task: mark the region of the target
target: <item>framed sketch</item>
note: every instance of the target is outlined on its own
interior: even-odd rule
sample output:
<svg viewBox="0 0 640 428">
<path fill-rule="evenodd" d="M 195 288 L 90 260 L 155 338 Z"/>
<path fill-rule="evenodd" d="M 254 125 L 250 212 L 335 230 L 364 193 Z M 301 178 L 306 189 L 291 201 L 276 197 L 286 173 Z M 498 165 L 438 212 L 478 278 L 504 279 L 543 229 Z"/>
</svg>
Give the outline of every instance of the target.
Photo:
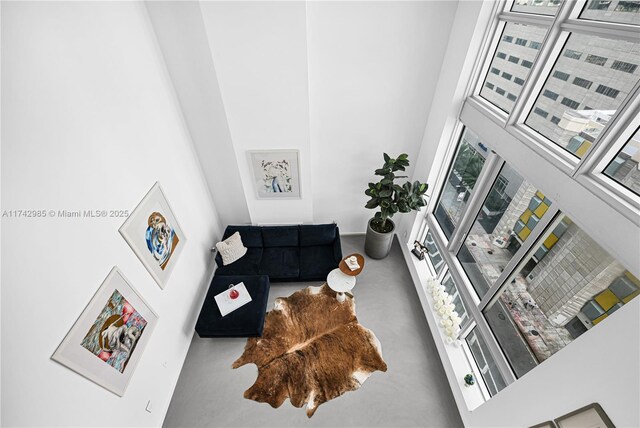
<svg viewBox="0 0 640 428">
<path fill-rule="evenodd" d="M 299 150 L 268 150 L 266 151 L 248 151 L 256 190 L 256 195 L 258 199 L 295 199 L 301 197 L 299 163 Z"/>
<path fill-rule="evenodd" d="M 186 242 L 186 238 L 158 181 L 150 190 L 119 229 L 121 234 L 160 287 L 163 290 Z"/>
<path fill-rule="evenodd" d="M 129 382 L 159 317 L 136 291 L 118 268 L 114 267 L 104 281 L 54 353 L 51 358 L 119 396 L 123 396 Z"/>
<path fill-rule="evenodd" d="M 615 428 L 615 426 L 609 418 L 601 406 L 597 403 L 593 403 L 565 415 L 555 419 L 556 425 L 560 428 Z"/>
</svg>

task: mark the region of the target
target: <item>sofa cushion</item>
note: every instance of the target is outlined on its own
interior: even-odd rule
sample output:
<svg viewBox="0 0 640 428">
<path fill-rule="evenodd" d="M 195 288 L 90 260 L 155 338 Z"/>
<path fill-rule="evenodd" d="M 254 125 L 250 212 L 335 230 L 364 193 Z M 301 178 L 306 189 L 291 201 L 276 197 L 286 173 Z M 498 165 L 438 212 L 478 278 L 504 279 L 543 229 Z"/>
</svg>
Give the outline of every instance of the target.
<svg viewBox="0 0 640 428">
<path fill-rule="evenodd" d="M 216 275 L 254 275 L 258 274 L 261 259 L 262 259 L 263 248 L 248 248 L 245 255 L 234 263 L 224 266 L 222 264 L 222 260 L 219 254 L 216 258 L 216 260 L 218 267 L 216 271 Z"/>
<path fill-rule="evenodd" d="M 263 247 L 263 242 L 262 238 L 261 227 L 257 226 L 243 225 L 229 225 L 226 229 L 224 234 L 222 240 L 225 240 L 237 231 L 240 233 L 242 241 L 245 247 L 254 248 Z"/>
<path fill-rule="evenodd" d="M 298 232 L 298 225 L 294 226 L 268 226 L 262 227 L 262 238 L 264 247 L 296 247 L 299 245 Z"/>
<path fill-rule="evenodd" d="M 242 337 L 261 336 L 263 330 L 270 284 L 268 276 L 232 276 L 216 275 L 213 279 L 206 296 L 195 328 L 200 337 Z M 214 297 L 228 288 L 230 284 L 234 284 L 244 283 L 251 297 L 252 301 L 222 317 Z"/>
<path fill-rule="evenodd" d="M 304 247 L 309 246 L 332 244 L 336 238 L 337 228 L 335 224 L 322 224 L 320 225 L 303 225 L 299 226 L 300 232 L 300 246 Z"/>
<path fill-rule="evenodd" d="M 338 267 L 339 259 L 336 261 L 333 242 L 331 245 L 300 247 L 300 280 L 325 280 L 330 271 Z"/>
<path fill-rule="evenodd" d="M 297 278 L 300 272 L 299 261 L 299 247 L 274 247 L 272 248 L 264 248 L 263 253 L 262 260 L 259 267 L 259 274 L 264 275 L 269 275 L 270 279 L 280 279 Z"/>
</svg>

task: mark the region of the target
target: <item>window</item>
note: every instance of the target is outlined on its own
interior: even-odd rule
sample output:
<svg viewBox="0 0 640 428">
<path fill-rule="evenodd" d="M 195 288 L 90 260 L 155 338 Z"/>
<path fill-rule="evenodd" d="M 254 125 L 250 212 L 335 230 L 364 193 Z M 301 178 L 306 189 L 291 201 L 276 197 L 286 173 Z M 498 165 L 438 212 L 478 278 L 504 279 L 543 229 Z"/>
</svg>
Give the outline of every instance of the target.
<svg viewBox="0 0 640 428">
<path fill-rule="evenodd" d="M 518 52 L 518 56 L 512 55 L 508 55 L 508 52 L 514 50 L 512 45 L 507 44 L 504 36 L 509 36 L 511 40 L 516 39 L 516 44 L 525 46 L 528 40 L 542 42 L 546 33 L 546 29 L 538 26 L 509 22 L 504 27 L 502 40 L 496 48 L 496 52 L 503 53 L 508 56 L 508 61 L 512 63 L 516 64 L 520 61 L 525 68 L 531 68 L 537 53 L 535 50 L 523 50 L 523 52 Z M 510 97 L 505 97 L 505 92 L 491 91 L 484 86 L 480 92 L 480 96 L 504 111 L 508 113 L 510 112 L 515 100 Z M 502 76 L 510 80 L 514 77 L 519 79 L 523 84 L 528 74 L 528 70 L 524 69 L 517 69 L 501 63 L 507 69 L 507 73 Z M 501 71 L 495 67 L 497 61 L 494 57 L 490 66 L 490 72 L 496 74 Z M 519 94 L 519 89 L 514 88 L 509 91 L 517 98 Z M 526 34 L 527 40 L 520 37 Z"/>
<path fill-rule="evenodd" d="M 540 49 L 541 45 L 541 43 L 539 42 L 532 41 L 529 43 L 529 47 L 537 50 Z"/>
<path fill-rule="evenodd" d="M 580 106 L 579 102 L 573 100 L 566 97 L 563 97 L 561 104 L 565 105 L 572 109 L 576 109 Z"/>
<path fill-rule="evenodd" d="M 582 52 L 578 52 L 573 50 L 568 49 L 564 51 L 563 56 L 567 57 L 568 58 L 579 60 L 581 58 L 582 54 Z"/>
<path fill-rule="evenodd" d="M 449 272 L 448 271 L 443 279 L 442 284 L 445 288 L 445 292 L 451 296 L 452 296 L 452 302 L 455 307 L 455 311 L 460 319 L 461 317 L 460 325 L 464 325 L 465 322 L 468 318 L 467 310 L 464 304 L 456 286 Z"/>
<path fill-rule="evenodd" d="M 582 78 L 576 77 L 575 77 L 572 83 L 575 85 L 588 89 L 590 88 L 593 82 L 590 81 Z"/>
<path fill-rule="evenodd" d="M 599 323 L 640 293 L 640 282 L 566 215 L 561 217 L 536 247 L 534 252 L 519 269 L 499 295 L 483 312 L 516 376 L 520 377 L 567 345 L 582 334 Z"/>
<path fill-rule="evenodd" d="M 640 129 L 638 129 L 617 154 L 613 160 L 608 165 L 603 173 L 621 185 L 640 196 Z"/>
<path fill-rule="evenodd" d="M 428 231 L 423 244 L 427 250 L 427 254 L 432 265 L 437 275 L 441 273 L 443 268 L 445 265 L 444 261 L 435 243 L 430 231 Z"/>
<path fill-rule="evenodd" d="M 567 81 L 570 75 L 566 73 L 558 71 L 556 71 L 553 73 L 553 77 L 565 81 Z"/>
<path fill-rule="evenodd" d="M 510 43 L 513 41 L 513 37 L 511 36 L 505 35 L 504 37 L 503 35 L 502 41 L 504 41 Z"/>
<path fill-rule="evenodd" d="M 489 392 L 492 396 L 496 394 L 506 386 L 506 383 L 496 365 L 495 360 L 489 350 L 485 340 L 477 332 L 475 327 L 470 334 L 466 337 L 466 341 L 469 347 L 471 353 L 475 361 Z"/>
<path fill-rule="evenodd" d="M 508 80 L 511 80 L 512 79 L 512 75 L 508 73 L 504 72 L 502 72 L 502 77 Z"/>
<path fill-rule="evenodd" d="M 615 99 L 618 95 L 620 91 L 609 87 L 604 85 L 598 85 L 598 86 L 595 91 L 595 92 Z"/>
<path fill-rule="evenodd" d="M 534 109 L 534 113 L 535 113 L 545 118 L 548 116 L 548 112 L 545 111 L 537 107 Z"/>
<path fill-rule="evenodd" d="M 551 201 L 524 179 L 509 165 L 505 165 L 491 189 L 463 245 L 458 253 L 458 259 L 480 300 L 500 276 L 505 267 L 550 207 Z"/>
<path fill-rule="evenodd" d="M 513 12 L 517 12 L 537 14 L 554 16 L 557 12 L 560 4 L 560 0 L 538 1 L 540 0 L 516 0 L 511 9 Z"/>
<path fill-rule="evenodd" d="M 443 285 L 456 300 L 456 311 L 467 316 L 459 338 L 483 392 L 493 395 L 542 363 L 583 334 L 607 321 L 620 308 L 640 294 L 637 212 L 640 208 L 640 121 L 636 88 L 639 83 L 640 45 L 632 19 L 640 13 L 633 3 L 618 0 L 562 2 L 563 14 L 551 19 L 538 12 L 559 4 L 543 0 L 516 0 L 506 3 L 515 13 L 496 12 L 491 28 L 502 29 L 489 35 L 488 46 L 500 45 L 473 68 L 486 74 L 475 77 L 460 117 L 465 123 L 478 125 L 491 150 L 466 126 L 450 165 L 435 188 L 440 199 L 426 216 L 421 238 L 427 242 L 435 241 L 427 264 L 444 263 L 438 272 Z M 547 53 L 539 60 L 530 42 L 543 42 Z M 499 69 L 497 75 L 507 77 L 512 83 L 505 83 L 490 74 L 492 68 Z M 525 95 L 518 90 L 529 78 L 531 86 Z M 584 20 L 587 19 L 607 21 L 606 26 Z M 518 46 L 504 41 L 505 35 L 518 42 Z M 504 111 L 498 116 L 488 102 Z M 628 326 L 635 335 L 640 326 Z M 531 152 L 537 153 L 533 164 Z"/>
<path fill-rule="evenodd" d="M 601 66 L 604 66 L 607 60 L 607 58 L 601 56 L 595 55 L 588 55 L 585 60 L 585 62 Z"/>
<path fill-rule="evenodd" d="M 505 59 L 506 58 L 506 54 L 502 52 L 497 52 L 496 57 L 503 59 Z"/>
<path fill-rule="evenodd" d="M 535 101 L 534 108 L 539 107 L 562 119 L 557 125 L 545 120 L 534 114 L 529 114 L 525 122 L 528 126 L 580 159 L 596 140 L 612 116 L 640 78 L 633 74 L 599 68 L 608 60 L 600 54 L 607 54 L 609 59 L 638 64 L 640 60 L 640 43 L 583 34 L 571 34 L 565 44 L 564 51 L 568 50 L 584 52 L 587 57 L 586 62 L 577 62 L 563 54 L 559 56 L 552 70 L 552 78 L 547 79 L 542 90 L 542 95 Z M 548 98 L 544 96 L 545 90 L 550 90 L 562 96 L 561 106 L 551 104 Z M 582 106 L 590 106 L 593 110 L 578 109 Z M 575 76 L 581 76 L 570 79 L 569 70 Z M 591 90 L 576 90 L 576 86 Z"/>
<path fill-rule="evenodd" d="M 636 1 L 625 1 L 613 2 L 609 0 L 590 0 L 581 13 L 580 18 L 585 19 L 635 25 L 640 25 L 640 2 Z"/>
<path fill-rule="evenodd" d="M 452 233 L 460 218 L 484 164 L 488 151 L 477 136 L 467 127 L 462 135 L 460 145 L 435 211 L 435 216 L 446 236 L 450 238 Z"/>
<path fill-rule="evenodd" d="M 635 64 L 630 63 L 616 60 L 614 60 L 611 66 L 611 68 L 616 70 L 623 71 L 629 73 L 634 73 L 637 68 L 637 65 Z"/>
</svg>

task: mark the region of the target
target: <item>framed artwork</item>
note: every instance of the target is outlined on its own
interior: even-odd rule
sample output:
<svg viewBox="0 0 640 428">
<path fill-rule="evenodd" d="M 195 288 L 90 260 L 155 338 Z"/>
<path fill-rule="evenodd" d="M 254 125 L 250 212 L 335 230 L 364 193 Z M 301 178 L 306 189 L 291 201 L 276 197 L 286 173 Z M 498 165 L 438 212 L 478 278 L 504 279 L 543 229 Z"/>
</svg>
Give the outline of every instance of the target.
<svg viewBox="0 0 640 428">
<path fill-rule="evenodd" d="M 164 289 L 174 267 L 186 242 L 186 238 L 168 202 L 159 182 L 156 182 L 150 190 L 119 229 L 121 234 L 160 287 Z"/>
<path fill-rule="evenodd" d="M 598 403 L 593 403 L 565 415 L 555 419 L 556 425 L 560 428 L 616 428 L 603 409 Z"/>
<path fill-rule="evenodd" d="M 159 317 L 131 285 L 118 268 L 114 267 L 110 272 L 54 353 L 51 358 L 117 395 L 123 396 L 128 384 Z"/>
<path fill-rule="evenodd" d="M 266 151 L 249 151 L 250 163 L 256 189 L 256 195 L 258 199 L 293 199 L 301 197 L 299 163 L 299 150 L 268 150 Z"/>
<path fill-rule="evenodd" d="M 528 428 L 557 428 L 553 421 L 547 421 L 530 427 Z"/>
</svg>

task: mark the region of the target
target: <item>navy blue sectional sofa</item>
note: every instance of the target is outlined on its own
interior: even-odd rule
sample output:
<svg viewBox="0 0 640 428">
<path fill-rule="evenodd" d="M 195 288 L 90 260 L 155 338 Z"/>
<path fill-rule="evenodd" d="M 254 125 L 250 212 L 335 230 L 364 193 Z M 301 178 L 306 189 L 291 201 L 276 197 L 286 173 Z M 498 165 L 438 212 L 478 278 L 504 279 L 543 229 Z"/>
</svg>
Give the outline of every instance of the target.
<svg viewBox="0 0 640 428">
<path fill-rule="evenodd" d="M 325 224 L 321 225 L 279 226 L 227 226 L 222 240 L 239 231 L 244 246 L 248 248 L 247 253 L 241 258 L 227 266 L 223 265 L 221 256 L 217 254 L 216 261 L 218 266 L 204 302 L 195 328 L 200 337 L 249 337 L 262 335 L 270 286 L 271 282 L 300 281 L 324 281 L 331 270 L 337 268 L 342 256 L 339 230 L 336 224 Z M 223 292 L 231 285 L 243 282 L 252 298 L 251 302 L 223 317 L 220 312 L 214 298 L 218 294 Z"/>
<path fill-rule="evenodd" d="M 227 266 L 223 265 L 221 255 L 217 255 L 216 260 L 218 267 L 215 275 L 268 275 L 271 282 L 326 280 L 327 275 L 332 269 L 337 268 L 342 256 L 339 229 L 336 224 L 324 224 L 320 225 L 268 226 L 227 226 L 222 239 L 226 239 L 238 230 L 244 246 L 248 248 L 247 252 L 242 258 Z"/>
</svg>

